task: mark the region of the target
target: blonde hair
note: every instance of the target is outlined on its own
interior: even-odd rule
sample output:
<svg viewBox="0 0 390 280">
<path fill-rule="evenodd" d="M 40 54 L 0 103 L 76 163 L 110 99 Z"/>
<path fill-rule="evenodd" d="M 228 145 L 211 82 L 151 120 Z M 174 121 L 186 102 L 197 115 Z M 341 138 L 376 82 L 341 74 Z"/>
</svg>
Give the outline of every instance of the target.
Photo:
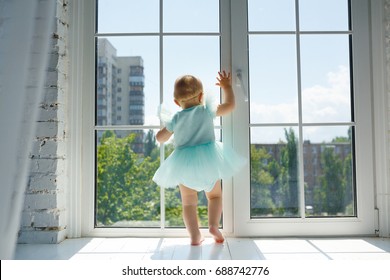
<svg viewBox="0 0 390 280">
<path fill-rule="evenodd" d="M 190 100 L 198 96 L 203 92 L 203 86 L 200 80 L 197 78 L 191 75 L 185 75 L 181 77 L 180 77 L 175 81 L 174 90 L 174 99 L 179 102 L 185 102 Z"/>
</svg>

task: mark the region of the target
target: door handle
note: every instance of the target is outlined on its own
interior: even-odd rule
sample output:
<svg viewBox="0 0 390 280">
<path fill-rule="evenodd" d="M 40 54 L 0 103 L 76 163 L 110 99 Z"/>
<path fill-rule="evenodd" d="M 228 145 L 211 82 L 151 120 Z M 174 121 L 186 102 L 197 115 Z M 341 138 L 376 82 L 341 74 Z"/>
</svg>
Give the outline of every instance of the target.
<svg viewBox="0 0 390 280">
<path fill-rule="evenodd" d="M 236 72 L 236 87 L 240 88 L 241 90 L 241 92 L 244 98 L 245 102 L 248 102 L 248 92 L 245 87 L 243 80 L 242 74 L 242 70 L 241 69 L 237 69 Z"/>
</svg>

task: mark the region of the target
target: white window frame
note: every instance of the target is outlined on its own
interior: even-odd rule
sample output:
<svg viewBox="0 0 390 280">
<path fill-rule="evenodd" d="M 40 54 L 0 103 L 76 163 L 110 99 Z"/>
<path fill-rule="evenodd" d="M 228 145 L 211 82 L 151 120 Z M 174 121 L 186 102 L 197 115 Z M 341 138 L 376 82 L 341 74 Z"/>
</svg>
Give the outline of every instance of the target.
<svg viewBox="0 0 390 280">
<path fill-rule="evenodd" d="M 390 202 L 387 196 L 389 192 L 388 163 L 387 147 L 388 143 L 387 130 L 387 101 L 384 76 L 385 70 L 384 63 L 383 36 L 382 15 L 383 1 L 371 3 L 371 19 L 366 14 L 356 15 L 364 19 L 363 26 L 366 30 L 366 36 L 372 36 L 383 41 L 370 44 L 368 38 L 364 38 L 360 45 L 355 44 L 354 54 L 368 49 L 373 50 L 373 60 L 367 55 L 358 65 L 365 65 L 365 67 L 354 69 L 354 76 L 366 76 L 368 80 L 358 81 L 355 77 L 354 82 L 360 84 L 355 88 L 362 88 L 369 94 L 363 95 L 363 99 L 355 99 L 355 111 L 365 112 L 367 116 L 356 115 L 356 121 L 365 128 L 359 130 L 362 135 L 356 135 L 356 147 L 369 147 L 356 155 L 356 175 L 358 179 L 358 213 L 368 213 L 356 218 L 321 219 L 316 221 L 312 219 L 310 223 L 305 219 L 274 219 L 250 221 L 242 209 L 245 199 L 241 196 L 247 192 L 237 186 L 244 185 L 249 186 L 249 177 L 237 176 L 232 183 L 226 182 L 224 187 L 224 234 L 237 236 L 290 235 L 334 235 L 373 234 L 373 228 L 377 228 L 374 207 L 374 199 L 366 205 L 364 202 L 365 198 L 384 193 L 377 205 L 381 209 L 389 209 Z M 94 85 L 95 81 L 94 64 L 94 27 L 95 19 L 94 0 L 70 0 L 70 11 L 70 63 L 68 129 L 68 149 L 69 197 L 67 206 L 68 212 L 68 237 L 95 236 L 187 236 L 186 230 L 152 229 L 94 229 L 94 165 L 93 161 L 95 150 L 94 135 Z M 233 117 L 224 118 L 224 142 L 235 147 L 240 153 L 250 155 L 243 142 L 249 143 L 248 127 L 238 125 L 237 120 L 248 120 L 246 104 L 239 101 Z M 248 69 L 234 52 L 241 44 L 237 37 L 230 38 L 230 30 L 225 30 L 221 39 L 221 45 L 232 43 L 232 48 L 221 49 L 221 67 L 232 69 L 233 73 L 238 69 Z M 242 10 L 242 0 L 226 0 L 221 13 L 221 20 L 231 26 L 229 13 L 231 4 L 233 9 Z M 389 236 L 389 212 L 382 211 L 379 228 L 382 236 Z M 370 7 L 369 0 L 352 0 L 355 5 L 360 5 L 362 13 Z M 347 230 L 328 231 L 332 227 L 345 222 L 349 224 Z M 303 226 L 306 230 L 304 233 L 295 229 Z M 368 20 L 372 21 L 372 29 L 368 30 Z M 247 83 L 248 77 L 243 72 L 243 81 Z M 236 57 L 232 62 L 230 56 L 231 52 Z M 243 228 L 238 221 L 246 221 Z M 374 185 L 376 181 L 377 193 L 374 194 Z M 236 88 L 236 94 L 239 94 L 241 88 Z M 375 107 L 374 112 L 365 109 Z M 369 221 L 363 226 L 361 220 Z M 370 162 L 368 169 L 364 162 Z M 374 66 L 372 71 L 367 65 Z M 373 136 L 364 138 L 364 134 Z M 366 186 L 367 192 L 361 187 Z M 360 208 L 367 207 L 368 211 Z"/>
</svg>

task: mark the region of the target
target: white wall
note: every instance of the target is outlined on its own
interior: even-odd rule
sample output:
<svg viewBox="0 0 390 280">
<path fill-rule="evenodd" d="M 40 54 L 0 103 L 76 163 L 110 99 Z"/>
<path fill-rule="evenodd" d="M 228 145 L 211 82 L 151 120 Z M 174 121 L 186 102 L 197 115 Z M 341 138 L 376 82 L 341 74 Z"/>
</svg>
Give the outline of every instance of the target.
<svg viewBox="0 0 390 280">
<path fill-rule="evenodd" d="M 67 226 L 66 220 L 67 186 L 67 141 L 68 137 L 67 130 L 67 97 L 69 93 L 68 86 L 68 70 L 69 54 L 68 45 L 69 11 L 68 0 L 56 0 L 55 27 L 50 39 L 49 59 L 43 91 L 43 98 L 39 101 L 38 111 L 37 128 L 32 140 L 33 148 L 29 155 L 30 169 L 18 240 L 19 243 L 58 243 L 65 239 Z"/>
</svg>

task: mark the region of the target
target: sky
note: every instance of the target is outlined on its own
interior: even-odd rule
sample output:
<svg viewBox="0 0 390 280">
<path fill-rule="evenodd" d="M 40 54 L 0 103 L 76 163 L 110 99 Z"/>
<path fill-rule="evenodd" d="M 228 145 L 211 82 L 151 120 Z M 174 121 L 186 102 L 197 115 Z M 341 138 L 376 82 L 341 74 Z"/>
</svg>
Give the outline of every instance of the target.
<svg viewBox="0 0 390 280">
<path fill-rule="evenodd" d="M 163 103 L 169 110 L 179 110 L 173 102 L 172 95 L 174 79 L 183 74 L 192 74 L 199 77 L 203 82 L 205 92 L 219 97 L 219 88 L 215 85 L 217 72 L 220 64 L 220 49 L 219 36 L 165 36 L 163 40 L 162 74 L 163 78 L 160 82 L 160 61 L 159 36 L 149 34 L 159 33 L 159 0 L 98 0 L 98 33 L 143 33 L 139 36 L 126 37 L 112 36 L 107 37 L 116 49 L 118 56 L 142 56 L 144 61 L 145 81 L 145 125 L 160 125 L 156 114 L 160 99 L 160 83 L 163 85 Z M 317 123 L 349 122 L 351 118 L 350 106 L 349 51 L 348 34 L 329 34 L 325 35 L 303 34 L 300 38 L 301 58 L 300 65 L 302 108 L 302 122 Z M 250 119 L 252 124 L 275 123 L 298 123 L 298 97 L 296 39 L 295 34 L 278 34 L 268 35 L 250 34 L 248 39 L 250 110 Z M 219 32 L 219 19 L 218 0 L 164 0 L 162 31 L 171 33 L 184 32 Z M 299 0 L 299 19 L 301 31 L 348 31 L 347 0 L 334 0 L 322 1 L 316 0 Z M 248 26 L 250 32 L 265 31 L 288 32 L 296 29 L 294 0 L 248 0 Z M 331 141 L 335 136 L 347 136 L 348 126 L 338 127 L 305 127 L 303 138 L 315 142 Z M 271 143 L 284 138 L 283 128 L 279 127 L 269 128 L 252 128 L 251 133 L 252 142 Z M 238 97 L 239 102 L 244 102 L 242 98 Z"/>
</svg>

